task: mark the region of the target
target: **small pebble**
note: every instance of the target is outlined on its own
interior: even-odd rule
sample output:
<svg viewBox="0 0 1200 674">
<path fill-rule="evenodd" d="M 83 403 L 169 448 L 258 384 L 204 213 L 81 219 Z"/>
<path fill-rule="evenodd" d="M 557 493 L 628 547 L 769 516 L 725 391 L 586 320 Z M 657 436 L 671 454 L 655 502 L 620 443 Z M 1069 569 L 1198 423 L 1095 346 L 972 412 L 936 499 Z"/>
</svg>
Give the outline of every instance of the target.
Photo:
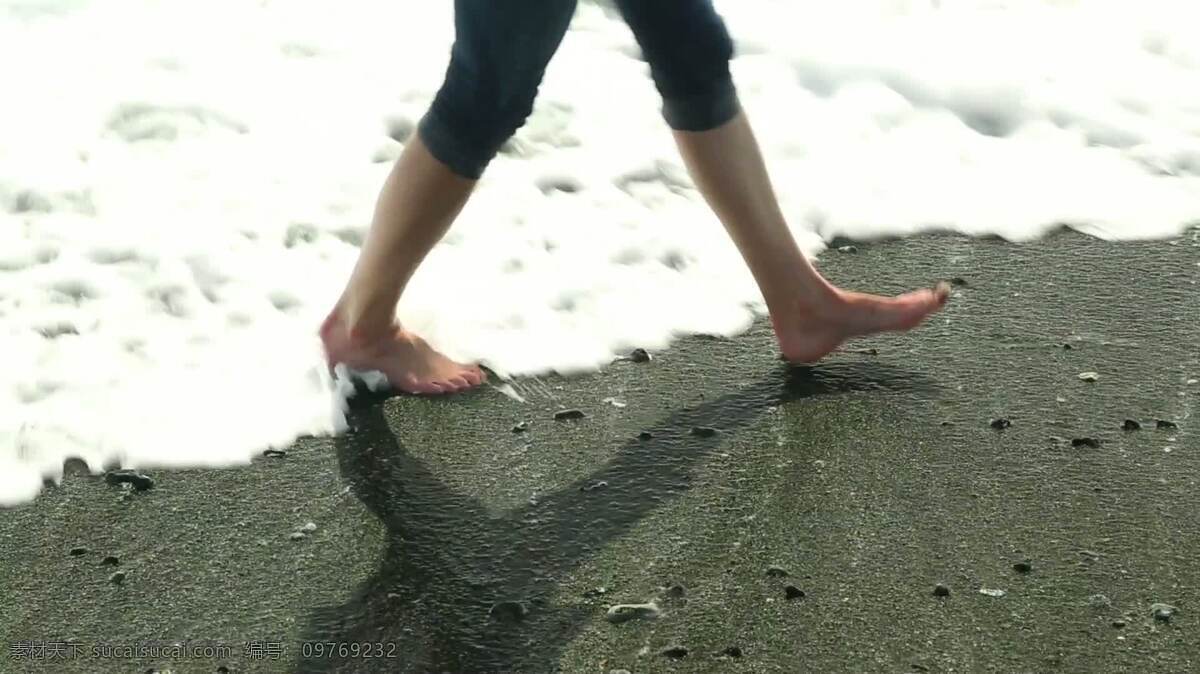
<svg viewBox="0 0 1200 674">
<path fill-rule="evenodd" d="M 653 434 L 648 431 L 641 431 L 638 436 L 639 440 L 645 441 L 653 438 Z"/>
<path fill-rule="evenodd" d="M 295 541 L 301 540 L 305 538 L 305 534 L 299 531 L 289 533 L 289 539 Z"/>
<path fill-rule="evenodd" d="M 959 277 L 955 277 L 950 280 L 950 285 L 958 287 L 965 287 L 969 285 L 966 279 Z"/>
<path fill-rule="evenodd" d="M 1115 628 L 1124 628 L 1127 624 L 1125 620 L 1121 619 L 1117 619 L 1112 621 L 1111 625 Z"/>
<path fill-rule="evenodd" d="M 608 674 L 632 674 L 630 670 L 624 669 L 613 669 L 609 670 Z"/>
<path fill-rule="evenodd" d="M 1004 429 L 1010 427 L 1011 423 L 1009 419 L 1005 418 L 995 418 L 990 423 L 991 427 L 995 429 Z"/>
<path fill-rule="evenodd" d="M 1076 448 L 1085 447 L 1096 449 L 1100 447 L 1101 443 L 1098 439 L 1087 437 L 1081 437 L 1079 438 L 1072 438 L 1071 443 L 1072 447 Z"/>
<path fill-rule="evenodd" d="M 1156 428 L 1161 429 L 1173 429 L 1178 427 L 1176 423 L 1168 420 L 1160 419 L 1156 419 Z"/>
<path fill-rule="evenodd" d="M 997 589 L 981 588 L 978 593 L 992 597 L 1004 597 L 1007 592 L 1001 589 Z"/>
<path fill-rule="evenodd" d="M 108 555 L 103 558 L 100 565 L 107 566 L 116 566 L 120 563 L 118 557 L 112 555 Z"/>
<path fill-rule="evenodd" d="M 700 426 L 692 428 L 692 434 L 701 437 L 706 438 L 715 436 L 718 432 L 715 428 Z"/>
<path fill-rule="evenodd" d="M 229 674 L 230 672 L 229 668 L 223 665 L 222 666 L 218 666 L 216 670 L 216 674 Z"/>
<path fill-rule="evenodd" d="M 1065 350 L 1073 350 L 1074 347 L 1069 343 L 1064 343 L 1060 346 Z"/>
<path fill-rule="evenodd" d="M 583 597 L 588 598 L 596 598 L 603 595 L 607 593 L 607 588 L 603 587 L 598 587 L 585 591 L 582 595 Z"/>
<path fill-rule="evenodd" d="M 651 619 L 656 618 L 660 615 L 660 611 L 658 607 L 654 602 L 642 604 L 619 604 L 611 606 L 606 613 L 605 618 L 608 622 L 615 624 L 620 624 L 635 619 Z"/>
<path fill-rule="evenodd" d="M 1100 594 L 1095 594 L 1088 597 L 1088 605 L 1094 608 L 1101 609 L 1111 607 L 1111 600 L 1106 595 Z"/>
<path fill-rule="evenodd" d="M 1079 373 L 1078 378 L 1083 381 L 1088 382 L 1096 382 L 1099 378 L 1099 374 L 1091 371 Z"/>
<path fill-rule="evenodd" d="M 1155 603 L 1151 605 L 1151 612 L 1154 619 L 1161 622 L 1169 622 L 1174 615 L 1179 610 L 1174 606 L 1163 603 Z"/>
<path fill-rule="evenodd" d="M 1016 572 L 1024 574 L 1030 573 L 1032 570 L 1032 566 L 1030 562 L 1026 561 L 1021 561 L 1013 564 L 1013 568 Z"/>
<path fill-rule="evenodd" d="M 126 573 L 121 571 L 117 571 L 110 575 L 109 580 L 112 584 L 120 585 L 125 581 L 126 577 Z"/>
<path fill-rule="evenodd" d="M 685 588 L 681 585 L 676 584 L 669 587 L 665 592 L 666 596 L 673 598 L 679 598 L 685 596 Z"/>
<path fill-rule="evenodd" d="M 837 251 L 841 253 L 854 253 L 858 252 L 858 248 L 853 245 L 845 245 L 837 248 Z"/>
<path fill-rule="evenodd" d="M 1131 419 L 1126 419 L 1123 423 L 1122 428 L 1126 431 L 1133 431 L 1141 429 L 1141 425 L 1138 421 Z"/>
<path fill-rule="evenodd" d="M 564 409 L 555 412 L 554 419 L 560 421 L 581 419 L 585 417 L 585 413 L 580 410 L 576 409 Z"/>
<path fill-rule="evenodd" d="M 806 596 L 804 591 L 793 585 L 789 585 L 784 588 L 785 597 L 789 600 L 793 600 L 802 599 Z"/>
<path fill-rule="evenodd" d="M 268 458 L 282 458 L 286 457 L 287 453 L 285 450 L 279 449 L 270 448 L 270 449 L 263 450 L 262 455 Z"/>
<path fill-rule="evenodd" d="M 939 597 L 946 597 L 950 596 L 951 592 L 949 587 L 943 584 L 938 583 L 935 587 L 933 591 L 933 595 Z"/>
<path fill-rule="evenodd" d="M 516 622 L 525 618 L 529 611 L 523 603 L 516 601 L 502 601 L 493 604 L 489 611 L 489 616 L 493 619 L 502 622 Z"/>
<path fill-rule="evenodd" d="M 527 422 L 523 421 L 513 426 L 512 431 L 514 433 L 522 433 L 528 430 L 529 426 Z"/>
<path fill-rule="evenodd" d="M 767 567 L 766 574 L 769 577 L 786 577 L 790 574 L 785 568 L 775 565 Z"/>
<path fill-rule="evenodd" d="M 317 526 L 314 522 L 309 522 L 298 528 L 298 531 L 309 533 L 316 531 Z"/>
<path fill-rule="evenodd" d="M 651 356 L 644 348 L 635 348 L 630 355 L 630 361 L 637 363 L 643 363 L 651 360 Z"/>
<path fill-rule="evenodd" d="M 722 651 L 720 655 L 733 658 L 738 658 L 742 657 L 743 653 L 740 647 L 736 646 L 730 646 Z"/>
<path fill-rule="evenodd" d="M 660 651 L 659 654 L 665 657 L 676 659 L 680 659 L 686 657 L 688 654 L 688 649 L 681 646 L 670 646 Z"/>
<path fill-rule="evenodd" d="M 69 554 L 72 556 L 81 556 L 86 554 L 90 551 L 86 547 L 78 546 L 70 549 Z"/>
<path fill-rule="evenodd" d="M 154 483 L 153 479 L 134 470 L 124 469 L 108 471 L 105 475 L 105 481 L 109 484 L 113 485 L 128 484 L 138 491 L 145 491 L 154 487 Z"/>
</svg>

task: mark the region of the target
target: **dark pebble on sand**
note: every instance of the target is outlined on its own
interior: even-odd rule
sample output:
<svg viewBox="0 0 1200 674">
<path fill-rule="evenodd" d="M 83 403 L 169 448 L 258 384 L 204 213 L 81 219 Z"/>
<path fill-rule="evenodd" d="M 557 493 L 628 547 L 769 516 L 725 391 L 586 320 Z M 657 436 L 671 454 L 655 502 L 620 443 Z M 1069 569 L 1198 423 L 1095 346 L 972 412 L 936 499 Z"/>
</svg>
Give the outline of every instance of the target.
<svg viewBox="0 0 1200 674">
<path fill-rule="evenodd" d="M 630 355 L 630 361 L 637 363 L 643 363 L 652 360 L 650 355 L 644 348 L 635 348 Z"/>
<path fill-rule="evenodd" d="M 598 587 L 586 591 L 581 594 L 585 598 L 597 598 L 602 596 L 607 593 L 607 588 L 603 587 Z"/>
<path fill-rule="evenodd" d="M 494 604 L 489 611 L 489 616 L 493 619 L 502 622 L 516 622 L 525 618 L 528 613 L 528 609 L 521 602 L 515 601 L 502 601 Z"/>
<path fill-rule="evenodd" d="M 674 659 L 680 659 L 686 657 L 689 652 L 687 648 L 680 646 L 672 646 L 665 648 L 659 652 L 662 656 Z"/>
<path fill-rule="evenodd" d="M 126 576 L 125 572 L 117 571 L 109 576 L 109 581 L 114 584 L 120 585 L 126 580 Z"/>
<path fill-rule="evenodd" d="M 217 667 L 216 672 L 218 674 L 229 674 L 230 671 L 228 667 L 222 665 Z"/>
<path fill-rule="evenodd" d="M 999 418 L 993 419 L 990 423 L 991 427 L 995 429 L 1004 429 L 1010 427 L 1011 423 L 1009 419 L 1005 418 Z"/>
<path fill-rule="evenodd" d="M 64 476 L 85 476 L 91 474 L 86 462 L 77 457 L 70 457 L 64 461 L 63 470 Z"/>
<path fill-rule="evenodd" d="M 1156 419 L 1156 428 L 1161 429 L 1173 429 L 1178 427 L 1176 423 L 1168 420 L 1160 419 Z"/>
<path fill-rule="evenodd" d="M 692 434 L 700 437 L 707 438 L 715 436 L 718 432 L 715 428 L 709 427 L 700 426 L 692 428 Z"/>
<path fill-rule="evenodd" d="M 1177 608 L 1171 605 L 1163 603 L 1155 603 L 1151 605 L 1151 612 L 1154 619 L 1161 622 L 1169 622 L 1174 615 L 1178 610 Z"/>
<path fill-rule="evenodd" d="M 767 577 L 787 577 L 790 573 L 784 568 L 777 565 L 772 565 L 767 568 L 766 573 Z"/>
<path fill-rule="evenodd" d="M 785 597 L 789 600 L 793 600 L 802 599 L 806 596 L 804 591 L 793 585 L 789 585 L 784 588 Z"/>
<path fill-rule="evenodd" d="M 1127 624 L 1125 620 L 1121 619 L 1117 619 L 1112 621 L 1111 625 L 1115 628 L 1124 628 Z"/>
<path fill-rule="evenodd" d="M 1112 604 L 1111 600 L 1106 595 L 1100 594 L 1095 594 L 1088 597 L 1088 603 L 1090 607 L 1097 609 L 1103 609 L 1110 608 Z"/>
<path fill-rule="evenodd" d="M 1024 574 L 1030 573 L 1032 570 L 1032 566 L 1030 562 L 1026 561 L 1022 561 L 1013 564 L 1013 568 L 1016 572 Z"/>
<path fill-rule="evenodd" d="M 667 597 L 674 598 L 679 598 L 685 596 L 685 588 L 681 585 L 676 584 L 671 586 L 667 589 L 665 593 Z"/>
<path fill-rule="evenodd" d="M 1060 345 L 1062 349 L 1067 350 L 1072 350 L 1074 347 L 1069 343 L 1063 343 Z"/>
<path fill-rule="evenodd" d="M 113 485 L 128 484 L 138 491 L 145 491 L 154 487 L 154 480 L 148 476 L 133 470 L 123 469 L 110 471 L 105 474 L 105 479 L 107 483 Z"/>
<path fill-rule="evenodd" d="M 305 533 L 300 531 L 296 531 L 289 534 L 289 539 L 294 541 L 298 541 L 303 539 L 306 537 Z"/>
<path fill-rule="evenodd" d="M 528 430 L 529 426 L 527 422 L 523 421 L 513 426 L 512 431 L 514 433 L 522 433 Z"/>
<path fill-rule="evenodd" d="M 1141 429 L 1141 424 L 1135 420 L 1130 419 L 1126 419 L 1123 423 L 1122 428 L 1126 431 L 1133 431 Z"/>
<path fill-rule="evenodd" d="M 959 277 L 955 277 L 950 280 L 950 285 L 957 287 L 965 287 L 969 285 L 966 279 Z"/>
<path fill-rule="evenodd" d="M 108 555 L 101 560 L 101 565 L 106 566 L 117 566 L 119 563 L 119 558 L 112 555 Z"/>
<path fill-rule="evenodd" d="M 564 409 L 555 412 L 554 419 L 560 421 L 581 419 L 585 417 L 585 413 L 580 410 L 576 409 Z"/>
<path fill-rule="evenodd" d="M 946 597 L 950 596 L 951 592 L 950 588 L 948 586 L 938 583 L 935 587 L 933 591 L 933 595 L 937 597 Z"/>
<path fill-rule="evenodd" d="M 268 458 L 284 458 L 287 454 L 286 450 L 270 448 L 270 449 L 263 450 L 262 455 Z"/>
<path fill-rule="evenodd" d="M 722 656 L 734 658 L 738 658 L 742 657 L 743 653 L 740 647 L 736 646 L 730 646 L 722 651 L 721 654 Z"/>
<path fill-rule="evenodd" d="M 652 439 L 654 435 L 648 431 L 642 431 L 638 436 L 639 440 L 643 440 L 644 441 Z"/>
<path fill-rule="evenodd" d="M 1101 442 L 1097 439 L 1089 437 L 1072 438 L 1071 443 L 1072 447 L 1076 448 L 1085 447 L 1096 449 L 1100 447 Z"/>
<path fill-rule="evenodd" d="M 87 548 L 82 546 L 78 546 L 70 549 L 69 554 L 72 556 L 81 556 L 86 554 L 89 552 Z"/>
</svg>

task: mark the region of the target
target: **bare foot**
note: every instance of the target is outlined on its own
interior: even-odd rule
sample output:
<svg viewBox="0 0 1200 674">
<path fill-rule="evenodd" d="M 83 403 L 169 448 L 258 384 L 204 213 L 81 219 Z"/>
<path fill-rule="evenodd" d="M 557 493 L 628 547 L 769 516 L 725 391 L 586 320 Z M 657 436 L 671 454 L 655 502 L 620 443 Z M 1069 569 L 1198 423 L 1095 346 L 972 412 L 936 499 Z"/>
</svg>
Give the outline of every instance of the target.
<svg viewBox="0 0 1200 674">
<path fill-rule="evenodd" d="M 917 290 L 893 298 L 845 291 L 831 287 L 831 293 L 819 302 L 808 305 L 795 304 L 770 314 L 784 360 L 793 363 L 813 363 L 833 351 L 847 339 L 890 331 L 905 331 L 917 326 L 926 318 L 944 305 L 949 295 L 949 285 L 943 282 L 932 289 Z"/>
<path fill-rule="evenodd" d="M 361 371 L 381 371 L 386 377 L 391 387 L 408 393 L 429 394 L 454 393 L 478 386 L 487 379 L 479 366 L 462 364 L 451 360 L 431 347 L 424 339 L 396 325 L 390 333 L 374 338 L 353 337 L 336 311 L 325 320 L 319 333 L 323 343 L 328 363 L 331 368 L 339 362 L 351 369 Z"/>
</svg>

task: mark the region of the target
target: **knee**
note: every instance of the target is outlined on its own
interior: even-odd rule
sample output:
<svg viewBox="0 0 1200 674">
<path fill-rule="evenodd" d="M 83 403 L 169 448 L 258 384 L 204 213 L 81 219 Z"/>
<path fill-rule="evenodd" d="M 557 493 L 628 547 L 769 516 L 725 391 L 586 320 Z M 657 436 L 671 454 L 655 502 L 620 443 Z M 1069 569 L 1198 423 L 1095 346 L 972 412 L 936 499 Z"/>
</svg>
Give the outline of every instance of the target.
<svg viewBox="0 0 1200 674">
<path fill-rule="evenodd" d="M 663 100 L 663 114 L 669 126 L 677 130 L 704 131 L 722 125 L 735 115 L 739 107 L 729 65 L 734 53 L 734 44 L 721 17 L 706 3 L 697 3 L 702 8 L 685 13 L 670 31 L 661 24 L 647 25 L 638 37 L 645 57 L 650 66 L 653 80 Z"/>
<path fill-rule="evenodd" d="M 542 75 L 541 70 L 502 73 L 484 72 L 453 56 L 445 80 L 418 128 L 421 138 L 433 155 L 457 173 L 477 180 L 504 143 L 524 124 L 532 111 Z"/>
</svg>

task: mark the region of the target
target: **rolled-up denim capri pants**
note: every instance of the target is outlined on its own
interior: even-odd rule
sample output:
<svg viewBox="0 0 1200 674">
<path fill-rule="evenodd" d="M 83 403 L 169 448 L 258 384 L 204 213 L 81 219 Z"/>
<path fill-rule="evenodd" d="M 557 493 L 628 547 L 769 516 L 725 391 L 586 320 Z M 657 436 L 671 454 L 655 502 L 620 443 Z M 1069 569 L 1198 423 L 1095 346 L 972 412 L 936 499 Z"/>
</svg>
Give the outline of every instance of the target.
<svg viewBox="0 0 1200 674">
<path fill-rule="evenodd" d="M 477 180 L 502 146 L 529 117 L 546 67 L 562 40 L 576 8 L 576 0 L 455 0 L 455 38 L 444 82 L 418 126 L 420 137 L 434 157 L 462 176 Z M 614 0 L 640 47 L 663 103 L 662 114 L 671 129 L 702 132 L 723 125 L 737 114 L 739 107 L 729 68 L 734 44 L 710 0 Z"/>
</svg>

